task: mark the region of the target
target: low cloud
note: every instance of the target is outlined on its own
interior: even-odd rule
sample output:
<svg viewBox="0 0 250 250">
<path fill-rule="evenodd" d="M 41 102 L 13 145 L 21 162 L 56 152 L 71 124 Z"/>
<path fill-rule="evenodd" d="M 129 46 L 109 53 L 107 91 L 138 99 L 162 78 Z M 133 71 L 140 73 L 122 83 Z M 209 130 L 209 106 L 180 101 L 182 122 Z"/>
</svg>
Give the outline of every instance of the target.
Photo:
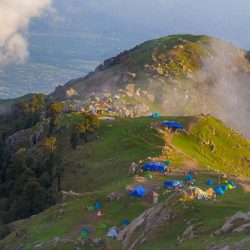
<svg viewBox="0 0 250 250">
<path fill-rule="evenodd" d="M 43 14 L 44 10 L 50 7 L 52 0 L 0 0 L 0 65 L 4 65 L 10 63 L 23 63 L 28 57 L 28 44 L 27 40 L 25 36 L 25 32 L 26 32 L 31 19 L 35 17 L 38 17 Z"/>
<path fill-rule="evenodd" d="M 211 42 L 211 53 L 210 57 L 204 60 L 202 64 L 202 68 L 199 74 L 199 80 L 205 82 L 210 85 L 208 94 L 211 95 L 214 101 L 214 107 L 211 111 L 212 113 L 235 129 L 247 136 L 250 137 L 249 117 L 250 115 L 250 67 L 248 62 L 245 58 L 245 51 L 235 48 L 229 44 L 215 40 Z"/>
</svg>

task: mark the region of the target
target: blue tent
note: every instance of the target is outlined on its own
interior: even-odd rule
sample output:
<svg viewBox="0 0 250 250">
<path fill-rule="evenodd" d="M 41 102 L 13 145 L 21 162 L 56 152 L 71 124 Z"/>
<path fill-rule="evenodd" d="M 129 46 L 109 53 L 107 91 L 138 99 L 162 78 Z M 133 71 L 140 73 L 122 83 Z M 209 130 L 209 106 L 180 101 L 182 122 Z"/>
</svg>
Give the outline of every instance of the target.
<svg viewBox="0 0 250 250">
<path fill-rule="evenodd" d="M 214 181 L 212 180 L 208 180 L 204 183 L 207 185 L 214 185 Z"/>
<path fill-rule="evenodd" d="M 217 194 L 215 195 L 223 195 L 224 193 L 224 192 L 221 186 L 217 186 L 214 188 L 214 192 Z"/>
<path fill-rule="evenodd" d="M 97 201 L 94 205 L 94 208 L 97 209 L 101 209 L 102 207 L 102 205 L 98 202 Z"/>
<path fill-rule="evenodd" d="M 185 178 L 185 181 L 192 181 L 193 179 L 193 178 L 192 174 L 188 174 Z"/>
<path fill-rule="evenodd" d="M 221 187 L 223 191 L 227 191 L 228 189 L 228 187 L 226 185 L 222 185 Z"/>
<path fill-rule="evenodd" d="M 90 232 L 88 228 L 82 228 L 81 232 L 85 232 L 89 234 Z"/>
<path fill-rule="evenodd" d="M 109 232 L 107 234 L 108 237 L 116 238 L 118 235 L 117 229 L 115 228 L 111 228 Z"/>
<path fill-rule="evenodd" d="M 152 118 L 157 118 L 161 116 L 159 113 L 154 113 L 156 114 L 153 114 L 149 117 Z"/>
<path fill-rule="evenodd" d="M 155 171 L 164 172 L 166 168 L 166 164 L 161 162 L 149 162 L 145 164 L 144 167 L 144 171 Z"/>
<path fill-rule="evenodd" d="M 137 186 L 131 193 L 130 191 L 130 196 L 135 197 L 144 197 L 146 193 L 146 190 L 141 186 Z"/>
<path fill-rule="evenodd" d="M 168 181 L 164 181 L 164 187 L 165 189 L 169 189 L 183 186 L 183 182 L 178 180 L 166 180 Z"/>
<path fill-rule="evenodd" d="M 183 130 L 184 128 L 185 127 L 178 122 L 172 121 L 166 121 L 165 123 L 164 121 L 164 125 L 168 128 L 173 129 L 179 129 Z"/>
<path fill-rule="evenodd" d="M 171 162 L 169 160 L 165 162 L 166 167 L 167 166 L 170 166 L 171 164 Z"/>
<path fill-rule="evenodd" d="M 123 220 L 121 224 L 122 225 L 128 225 L 129 223 L 129 221 L 127 220 Z"/>
</svg>

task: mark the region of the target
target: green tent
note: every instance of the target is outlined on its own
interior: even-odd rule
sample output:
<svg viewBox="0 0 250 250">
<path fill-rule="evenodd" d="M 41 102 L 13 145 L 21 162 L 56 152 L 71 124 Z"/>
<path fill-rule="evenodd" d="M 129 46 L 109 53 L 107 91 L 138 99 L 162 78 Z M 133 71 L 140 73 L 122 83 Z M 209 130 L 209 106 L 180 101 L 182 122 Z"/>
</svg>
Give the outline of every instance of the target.
<svg viewBox="0 0 250 250">
<path fill-rule="evenodd" d="M 104 223 L 102 223 L 98 225 L 98 229 L 106 229 L 107 227 L 108 226 Z"/>
<path fill-rule="evenodd" d="M 86 231 L 82 231 L 81 233 L 81 237 L 84 238 L 88 238 L 89 237 L 89 233 Z"/>
<path fill-rule="evenodd" d="M 146 173 L 145 178 L 147 178 L 151 179 L 152 177 L 151 173 Z"/>
</svg>

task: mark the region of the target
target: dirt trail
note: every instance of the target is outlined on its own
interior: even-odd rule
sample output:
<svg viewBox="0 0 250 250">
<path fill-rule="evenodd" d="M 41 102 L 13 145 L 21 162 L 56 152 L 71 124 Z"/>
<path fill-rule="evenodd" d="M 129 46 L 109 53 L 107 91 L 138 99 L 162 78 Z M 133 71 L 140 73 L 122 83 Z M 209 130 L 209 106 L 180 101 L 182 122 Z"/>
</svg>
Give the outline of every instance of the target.
<svg viewBox="0 0 250 250">
<path fill-rule="evenodd" d="M 250 192 L 250 178 L 244 177 L 237 177 L 236 179 L 238 183 L 246 192 Z"/>
<path fill-rule="evenodd" d="M 183 156 L 183 161 L 182 166 L 181 166 L 177 168 L 172 167 L 172 172 L 167 174 L 168 177 L 174 177 L 174 176 L 178 177 L 182 176 L 182 177 L 190 171 L 195 172 L 200 171 L 200 169 L 198 161 L 179 149 L 175 147 L 172 143 L 172 140 L 174 136 L 174 133 L 169 131 L 165 131 L 158 129 L 159 133 L 163 135 L 165 140 L 165 144 L 164 148 L 167 149 L 171 148 L 171 150 L 180 155 Z M 133 190 L 136 186 L 141 185 L 147 190 L 156 190 L 160 187 L 162 186 L 163 180 L 167 178 L 162 173 L 156 172 L 152 172 L 154 173 L 151 173 L 153 178 L 151 179 L 146 178 L 142 177 L 134 177 L 133 182 L 129 185 L 127 186 L 127 190 Z M 153 158 L 152 159 L 152 160 L 157 161 L 162 161 L 163 155 L 161 155 L 161 156 Z M 168 152 L 163 152 L 162 154 L 166 153 L 167 156 Z"/>
</svg>

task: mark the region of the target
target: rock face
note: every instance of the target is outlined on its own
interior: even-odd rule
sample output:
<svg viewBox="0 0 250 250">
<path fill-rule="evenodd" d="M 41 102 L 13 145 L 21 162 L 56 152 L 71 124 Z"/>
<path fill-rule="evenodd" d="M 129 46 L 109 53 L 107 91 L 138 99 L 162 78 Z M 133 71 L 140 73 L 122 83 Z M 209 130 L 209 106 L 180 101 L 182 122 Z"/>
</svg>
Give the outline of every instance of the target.
<svg viewBox="0 0 250 250">
<path fill-rule="evenodd" d="M 240 212 L 238 212 L 234 215 L 226 220 L 224 224 L 221 229 L 217 230 L 214 234 L 219 235 L 231 232 L 235 232 L 250 231 L 250 211 L 246 213 Z"/>
<path fill-rule="evenodd" d="M 151 231 L 153 231 L 162 225 L 163 225 L 169 221 L 174 218 L 174 214 L 171 211 L 166 201 L 161 203 L 147 210 L 138 217 L 135 219 L 126 227 L 121 231 L 120 232 L 117 238 L 118 240 L 122 240 L 123 242 L 123 249 L 136 249 L 137 245 L 142 243 L 146 241 L 148 236 L 149 235 Z M 136 236 L 138 237 L 134 238 L 134 234 L 138 235 Z"/>
</svg>

